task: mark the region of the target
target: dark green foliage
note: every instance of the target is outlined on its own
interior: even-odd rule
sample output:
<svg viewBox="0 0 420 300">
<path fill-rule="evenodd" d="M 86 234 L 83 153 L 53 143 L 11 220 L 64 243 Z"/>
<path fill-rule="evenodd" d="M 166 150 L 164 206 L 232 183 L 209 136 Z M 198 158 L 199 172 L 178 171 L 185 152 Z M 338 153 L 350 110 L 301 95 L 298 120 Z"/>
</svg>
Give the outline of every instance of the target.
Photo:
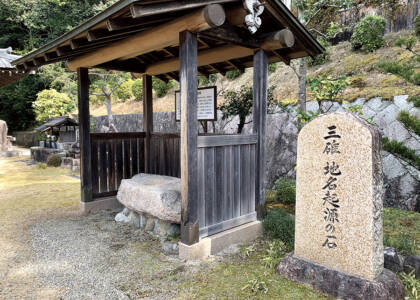
<svg viewBox="0 0 420 300">
<path fill-rule="evenodd" d="M 278 239 L 285 243 L 291 250 L 293 248 L 294 238 L 295 221 L 293 216 L 289 214 L 285 211 L 281 209 L 277 209 L 273 210 L 269 210 L 263 222 L 264 231 L 266 235 L 273 239 Z"/>
<path fill-rule="evenodd" d="M 230 117 L 238 115 L 239 117 L 239 121 L 237 133 L 239 134 L 242 132 L 243 128 L 246 123 L 246 117 L 251 114 L 252 110 L 253 102 L 253 88 L 243 85 L 239 91 L 231 90 L 226 91 L 223 95 L 226 100 L 218 109 L 222 110 L 224 120 Z M 274 98 L 273 93 L 275 86 L 271 86 L 268 91 L 267 100 L 269 113 L 276 105 Z"/>
<path fill-rule="evenodd" d="M 331 46 L 330 43 L 323 38 L 319 39 L 318 38 L 318 42 L 326 49 L 325 52 L 319 55 L 314 58 L 309 57 L 307 60 L 309 65 L 312 66 L 317 66 L 322 65 L 329 61 L 331 57 L 331 53 L 329 47 Z"/>
<path fill-rule="evenodd" d="M 371 52 L 382 47 L 384 43 L 383 35 L 384 35 L 387 22 L 385 18 L 378 16 L 370 15 L 363 18 L 355 27 L 351 41 L 352 46 L 354 50 L 360 50 L 364 52 Z"/>
<path fill-rule="evenodd" d="M 217 79 L 217 74 L 210 74 L 209 77 L 201 76 L 199 76 L 199 83 L 198 81 L 199 87 L 203 87 L 213 85 L 216 83 Z"/>
<path fill-rule="evenodd" d="M 132 87 L 132 93 L 136 101 L 142 101 L 143 99 L 143 83 L 142 79 L 137 79 L 133 82 Z"/>
<path fill-rule="evenodd" d="M 414 83 L 412 84 L 420 85 L 420 72 L 415 73 L 415 68 L 413 65 L 407 64 L 401 64 L 395 61 L 382 61 L 377 64 L 378 68 L 387 73 L 390 73 L 401 77 L 408 81 Z"/>
<path fill-rule="evenodd" d="M 153 77 L 152 82 L 152 87 L 155 92 L 157 97 L 160 98 L 166 96 L 168 92 L 173 86 L 173 82 L 171 81 L 170 81 L 167 83 L 160 79 L 155 77 Z"/>
<path fill-rule="evenodd" d="M 225 75 L 227 79 L 232 80 L 233 80 L 240 77 L 243 73 L 240 71 L 236 69 L 226 72 L 226 75 Z"/>
<path fill-rule="evenodd" d="M 286 178 L 279 178 L 275 183 L 276 198 L 276 202 L 282 203 L 285 204 L 294 204 L 296 199 L 296 184 L 295 180 Z"/>
<path fill-rule="evenodd" d="M 414 107 L 419 108 L 420 106 L 420 96 L 413 96 L 408 99 L 409 102 L 413 102 L 414 106 Z"/>
<path fill-rule="evenodd" d="M 383 150 L 387 151 L 407 161 L 412 165 L 420 169 L 420 156 L 416 155 L 416 151 L 407 147 L 401 142 L 399 142 L 395 140 L 390 141 L 388 138 L 384 137 L 382 140 L 382 146 Z"/>
<path fill-rule="evenodd" d="M 420 37 L 420 14 L 418 15 L 417 16 L 414 21 L 414 27 L 416 36 Z"/>
<path fill-rule="evenodd" d="M 47 161 L 47 165 L 51 167 L 57 167 L 61 166 L 62 159 L 61 158 L 61 157 L 55 154 L 51 154 L 53 155 L 48 156 Z"/>
<path fill-rule="evenodd" d="M 276 63 L 272 63 L 268 65 L 268 73 L 270 74 L 275 72 L 277 68 L 278 64 Z"/>
<path fill-rule="evenodd" d="M 33 110 L 32 104 L 36 99 L 39 92 L 47 87 L 38 75 L 31 75 L 15 83 L 1 88 L 0 89 L 0 119 L 5 120 L 7 123 L 9 128 L 9 132 L 12 132 L 21 130 L 25 130 L 34 125 L 35 119 L 35 114 Z"/>
<path fill-rule="evenodd" d="M 397 119 L 399 121 L 404 124 L 404 126 L 408 129 L 413 131 L 416 135 L 420 136 L 420 121 L 416 116 L 412 115 L 411 115 L 406 111 L 401 111 L 398 116 Z"/>
</svg>

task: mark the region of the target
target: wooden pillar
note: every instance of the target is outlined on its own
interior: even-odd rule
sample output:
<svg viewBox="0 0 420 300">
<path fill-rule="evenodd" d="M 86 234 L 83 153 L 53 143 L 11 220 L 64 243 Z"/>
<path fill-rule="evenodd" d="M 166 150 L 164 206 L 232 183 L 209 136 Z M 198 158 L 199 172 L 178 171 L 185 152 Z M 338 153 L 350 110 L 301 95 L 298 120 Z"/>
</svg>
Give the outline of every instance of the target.
<svg viewBox="0 0 420 300">
<path fill-rule="evenodd" d="M 145 173 L 150 173 L 150 154 L 151 134 L 153 131 L 153 104 L 152 81 L 152 76 L 144 74 L 143 77 L 143 125 L 143 129 L 146 134 L 145 145 L 144 157 L 145 161 Z"/>
<path fill-rule="evenodd" d="M 258 50 L 254 55 L 254 65 L 253 88 L 253 133 L 258 135 L 257 149 L 256 154 L 256 175 L 255 194 L 256 208 L 258 219 L 261 220 L 265 215 L 265 150 L 266 128 L 267 103 L 268 65 L 268 56 L 264 50 Z"/>
<path fill-rule="evenodd" d="M 184 31 L 179 34 L 180 48 L 180 78 L 181 100 L 181 187 L 182 199 L 181 222 L 181 242 L 188 245 L 196 244 L 199 240 L 198 199 L 197 140 L 198 131 L 197 110 L 197 38 L 195 34 L 188 31 Z"/>
<path fill-rule="evenodd" d="M 81 161 L 80 162 L 81 186 L 81 202 L 89 202 L 93 201 L 92 190 L 92 177 L 91 154 L 90 127 L 89 95 L 89 76 L 88 69 L 84 68 L 80 68 L 77 70 L 78 78 L 78 101 L 79 123 L 79 133 Z"/>
</svg>

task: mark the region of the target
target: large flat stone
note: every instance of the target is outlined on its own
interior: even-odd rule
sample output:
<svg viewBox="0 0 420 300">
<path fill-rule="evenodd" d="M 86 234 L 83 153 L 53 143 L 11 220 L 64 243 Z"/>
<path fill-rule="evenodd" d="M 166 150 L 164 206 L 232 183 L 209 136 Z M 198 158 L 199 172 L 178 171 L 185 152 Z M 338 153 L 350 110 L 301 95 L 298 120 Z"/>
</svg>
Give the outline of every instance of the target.
<svg viewBox="0 0 420 300">
<path fill-rule="evenodd" d="M 139 174 L 132 177 L 134 178 L 122 180 L 117 197 L 118 201 L 126 207 L 138 213 L 146 213 L 162 220 L 180 224 L 181 220 L 181 184 L 179 178 L 147 174 Z"/>
</svg>

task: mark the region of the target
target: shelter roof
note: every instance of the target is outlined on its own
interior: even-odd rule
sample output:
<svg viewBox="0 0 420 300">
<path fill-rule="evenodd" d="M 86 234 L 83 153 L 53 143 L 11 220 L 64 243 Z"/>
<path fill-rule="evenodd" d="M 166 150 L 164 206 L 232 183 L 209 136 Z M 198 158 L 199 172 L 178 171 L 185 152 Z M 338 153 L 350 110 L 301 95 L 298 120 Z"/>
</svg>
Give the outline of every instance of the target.
<svg viewBox="0 0 420 300">
<path fill-rule="evenodd" d="M 51 119 L 42 125 L 34 129 L 41 132 L 42 132 L 46 131 L 53 127 L 72 126 L 78 126 L 78 124 L 75 120 L 70 118 L 66 116 L 62 116 L 58 117 Z"/>
<path fill-rule="evenodd" d="M 21 58 L 21 56 L 13 55 L 12 53 L 12 49 L 10 46 L 9 48 L 3 49 L 0 48 L 0 87 L 10 84 L 17 81 L 26 76 L 25 72 L 20 72 L 12 65 L 12 61 Z"/>
<path fill-rule="evenodd" d="M 250 13 L 244 9 L 244 3 L 250 1 L 234 0 L 203 0 L 185 1 L 163 0 L 121 0 L 84 23 L 44 46 L 13 62 L 19 70 L 30 70 L 46 64 L 67 60 L 70 69 L 74 70 L 79 67 L 93 67 L 154 75 L 164 80 L 177 79 L 179 75 L 176 61 L 179 57 L 179 37 L 171 31 L 164 31 L 165 28 L 171 29 L 195 12 L 208 5 L 215 4 L 221 5 L 226 13 L 226 23 L 222 26 L 203 30 L 197 29 L 198 36 L 199 66 L 198 70 L 201 75 L 208 75 L 212 73 L 224 73 L 229 70 L 236 69 L 242 70 L 253 65 L 253 52 L 267 36 L 274 32 L 287 28 L 293 33 L 296 42 L 290 47 L 281 47 L 268 51 L 270 62 L 282 61 L 288 63 L 293 59 L 308 56 L 315 56 L 325 51 L 322 47 L 280 0 L 268 0 L 264 2 L 265 9 L 261 16 L 262 24 L 256 33 L 252 34 L 246 29 L 245 16 Z M 155 33 L 155 39 L 170 40 L 164 33 L 176 35 L 176 43 L 174 37 L 171 42 L 161 43 L 161 47 L 148 47 L 148 40 L 141 40 L 142 35 Z M 135 44 L 138 50 L 127 55 L 120 54 L 130 45 Z M 201 53 L 208 58 L 200 59 Z"/>
</svg>

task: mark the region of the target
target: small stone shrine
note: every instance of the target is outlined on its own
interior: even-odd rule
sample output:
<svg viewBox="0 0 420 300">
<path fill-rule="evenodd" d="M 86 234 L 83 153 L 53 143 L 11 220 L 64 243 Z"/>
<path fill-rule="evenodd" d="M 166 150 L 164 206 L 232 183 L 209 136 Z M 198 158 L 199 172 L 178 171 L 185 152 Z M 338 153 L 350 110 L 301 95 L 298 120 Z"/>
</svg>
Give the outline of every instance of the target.
<svg viewBox="0 0 420 300">
<path fill-rule="evenodd" d="M 393 273 L 383 267 L 384 262 L 382 222 L 383 195 L 382 184 L 381 138 L 378 130 L 359 117 L 348 113 L 335 113 L 320 116 L 312 121 L 301 130 L 298 140 L 295 246 L 294 254 L 285 258 L 278 266 L 278 272 L 292 280 L 308 284 L 334 296 L 349 299 L 399 299 L 405 294 L 401 283 Z"/>
</svg>

